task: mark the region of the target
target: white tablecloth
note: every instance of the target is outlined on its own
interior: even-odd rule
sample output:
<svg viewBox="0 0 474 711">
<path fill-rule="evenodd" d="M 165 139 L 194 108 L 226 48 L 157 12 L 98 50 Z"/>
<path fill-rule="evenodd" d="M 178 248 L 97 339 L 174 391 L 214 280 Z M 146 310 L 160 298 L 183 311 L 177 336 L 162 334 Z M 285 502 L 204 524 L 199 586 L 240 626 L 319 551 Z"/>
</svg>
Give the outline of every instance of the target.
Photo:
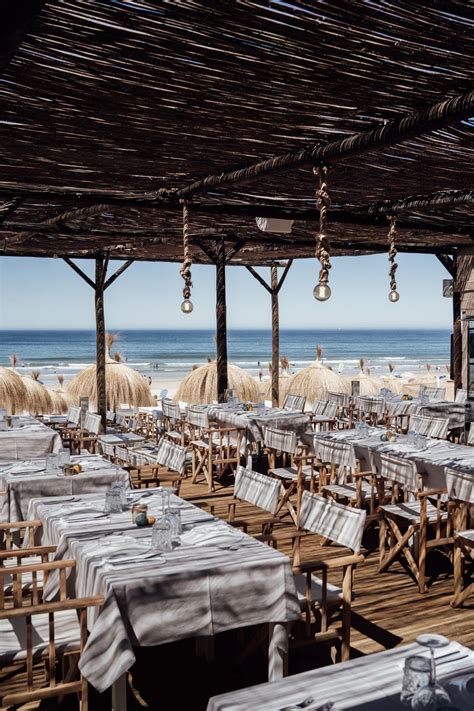
<svg viewBox="0 0 474 711">
<path fill-rule="evenodd" d="M 312 697 L 314 701 L 309 708 L 316 709 L 326 703 L 332 702 L 336 711 L 351 709 L 359 711 L 401 711 L 406 708 L 400 702 L 399 698 L 402 685 L 404 658 L 413 655 L 427 656 L 427 650 L 415 643 L 390 650 L 288 677 L 282 680 L 228 693 L 211 698 L 206 711 L 280 711 L 283 707 L 298 704 Z M 437 665 L 437 675 L 440 680 L 446 680 L 450 677 L 465 672 L 474 673 L 474 652 L 453 641 L 449 646 L 436 651 Z"/>
<path fill-rule="evenodd" d="M 307 414 L 290 411 L 282 408 L 267 408 L 264 413 L 253 411 L 247 412 L 238 407 L 232 408 L 228 406 L 209 406 L 208 411 L 209 418 L 216 420 L 222 427 L 236 427 L 245 431 L 248 442 L 262 442 L 264 437 L 264 429 L 267 427 L 296 431 L 299 435 L 307 429 L 310 419 Z"/>
<path fill-rule="evenodd" d="M 13 418 L 16 424 L 12 427 L 4 431 L 0 431 L 0 460 L 23 460 L 31 458 L 37 458 L 46 456 L 46 454 L 58 452 L 62 445 L 59 434 L 45 425 L 31 417 L 25 416 L 26 417 Z"/>
<path fill-rule="evenodd" d="M 204 545 L 188 542 L 159 557 L 116 566 L 104 564 L 111 551 L 104 536 L 114 531 L 123 532 L 149 547 L 151 542 L 151 528 L 138 528 L 132 525 L 130 511 L 104 518 L 91 518 L 86 524 L 69 520 L 72 514 L 61 514 L 57 501 L 46 500 L 35 502 L 29 514 L 44 521 L 44 543 L 59 543 L 57 557 L 73 557 L 77 560 L 76 593 L 81 596 L 105 595 L 105 604 L 101 611 L 92 614 L 91 634 L 81 660 L 81 669 L 87 679 L 100 691 L 112 685 L 135 661 L 133 645 L 150 646 L 167 643 L 187 637 L 210 636 L 226 630 L 263 623 L 275 623 L 277 627 L 300 616 L 290 561 L 285 555 L 239 532 L 182 499 L 172 496 L 172 505 L 180 507 L 184 524 L 195 532 L 205 525 L 212 525 L 213 539 Z M 104 498 L 89 496 L 80 498 L 91 509 L 101 510 Z M 159 512 L 161 497 L 154 495 L 145 497 L 150 511 Z M 119 550 L 125 552 L 137 544 L 124 537 L 119 543 Z M 48 594 L 54 593 L 49 582 Z M 142 495 L 138 492 L 134 496 L 136 500 Z M 219 540 L 227 547 L 221 548 Z"/>
</svg>

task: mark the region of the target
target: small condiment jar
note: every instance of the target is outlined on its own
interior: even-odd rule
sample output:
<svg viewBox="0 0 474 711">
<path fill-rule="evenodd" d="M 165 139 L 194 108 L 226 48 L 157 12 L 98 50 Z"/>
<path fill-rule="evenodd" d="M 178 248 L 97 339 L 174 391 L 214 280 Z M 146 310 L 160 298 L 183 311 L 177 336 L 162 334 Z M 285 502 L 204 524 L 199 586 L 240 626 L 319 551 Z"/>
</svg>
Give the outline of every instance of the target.
<svg viewBox="0 0 474 711">
<path fill-rule="evenodd" d="M 136 517 L 139 513 L 144 513 L 147 517 L 148 507 L 146 504 L 133 504 L 132 507 L 132 522 L 135 523 Z"/>
</svg>

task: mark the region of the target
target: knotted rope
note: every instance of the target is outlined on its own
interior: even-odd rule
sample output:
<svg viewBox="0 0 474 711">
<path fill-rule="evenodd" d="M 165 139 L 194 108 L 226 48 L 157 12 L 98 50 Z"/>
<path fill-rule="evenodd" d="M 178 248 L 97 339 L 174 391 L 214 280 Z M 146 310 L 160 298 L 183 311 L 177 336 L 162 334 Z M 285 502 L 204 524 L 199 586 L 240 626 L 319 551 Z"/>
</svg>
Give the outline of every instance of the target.
<svg viewBox="0 0 474 711">
<path fill-rule="evenodd" d="M 390 280 L 390 287 L 391 291 L 396 291 L 397 289 L 396 272 L 398 268 L 398 265 L 396 261 L 397 253 L 395 242 L 397 234 L 396 227 L 396 216 L 389 216 L 390 224 L 390 228 L 388 233 L 389 249 L 388 255 L 390 264 L 389 276 Z"/>
<path fill-rule="evenodd" d="M 327 184 L 326 180 L 327 170 L 327 166 L 322 166 L 317 169 L 313 167 L 313 172 L 319 175 L 319 188 L 316 193 L 316 205 L 319 210 L 320 216 L 319 232 L 316 243 L 315 255 L 321 265 L 319 276 L 319 284 L 328 284 L 329 272 L 332 266 L 330 262 L 330 246 L 326 236 L 326 229 L 327 213 L 331 204 L 331 200 L 327 188 Z"/>
<path fill-rule="evenodd" d="M 189 218 L 188 201 L 183 199 L 183 263 L 180 270 L 180 274 L 184 281 L 183 293 L 183 297 L 185 300 L 190 299 L 192 285 L 192 277 L 191 273 L 192 259 L 189 247 Z"/>
</svg>

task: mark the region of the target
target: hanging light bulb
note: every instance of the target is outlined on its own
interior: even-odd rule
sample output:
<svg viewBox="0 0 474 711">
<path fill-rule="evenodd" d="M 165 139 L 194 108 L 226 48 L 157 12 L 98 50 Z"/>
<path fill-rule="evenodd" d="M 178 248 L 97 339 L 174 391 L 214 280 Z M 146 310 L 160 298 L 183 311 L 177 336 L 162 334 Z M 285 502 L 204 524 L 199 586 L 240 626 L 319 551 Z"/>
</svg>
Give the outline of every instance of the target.
<svg viewBox="0 0 474 711">
<path fill-rule="evenodd" d="M 388 235 L 389 247 L 389 256 L 390 268 L 389 272 L 390 284 L 390 290 L 388 298 L 391 303 L 397 303 L 400 297 L 397 289 L 396 272 L 398 268 L 398 265 L 396 261 L 397 252 L 395 242 L 396 234 L 396 218 L 392 216 L 389 218 L 390 222 L 390 227 Z"/>
<path fill-rule="evenodd" d="M 319 282 L 315 287 L 313 291 L 313 295 L 316 300 L 321 301 L 325 301 L 329 299 L 331 295 L 331 290 L 328 284 L 326 283 Z"/>
<path fill-rule="evenodd" d="M 389 297 L 390 302 L 394 303 L 398 301 L 400 297 L 399 293 L 394 289 L 390 291 L 389 295 L 388 299 Z"/>
<path fill-rule="evenodd" d="M 185 299 L 182 303 L 181 305 L 181 309 L 183 313 L 190 313 L 192 312 L 194 307 L 192 303 L 189 299 Z"/>
</svg>

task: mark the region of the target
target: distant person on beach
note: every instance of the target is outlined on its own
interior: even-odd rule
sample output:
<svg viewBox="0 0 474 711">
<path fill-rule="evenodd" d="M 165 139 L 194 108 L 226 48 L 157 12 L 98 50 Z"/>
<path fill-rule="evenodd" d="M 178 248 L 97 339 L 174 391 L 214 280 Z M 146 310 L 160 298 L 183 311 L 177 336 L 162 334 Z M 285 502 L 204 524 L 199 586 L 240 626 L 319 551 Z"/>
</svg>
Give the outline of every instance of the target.
<svg viewBox="0 0 474 711">
<path fill-rule="evenodd" d="M 148 382 L 151 387 L 152 384 L 152 380 L 151 376 L 148 376 Z"/>
</svg>

